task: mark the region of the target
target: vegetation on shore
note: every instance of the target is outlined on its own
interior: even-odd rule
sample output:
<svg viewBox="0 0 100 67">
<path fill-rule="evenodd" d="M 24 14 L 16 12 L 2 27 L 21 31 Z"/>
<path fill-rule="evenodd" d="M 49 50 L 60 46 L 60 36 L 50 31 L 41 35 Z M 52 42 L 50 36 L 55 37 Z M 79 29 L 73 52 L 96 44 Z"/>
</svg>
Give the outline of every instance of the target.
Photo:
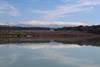
<svg viewBox="0 0 100 67">
<path fill-rule="evenodd" d="M 55 30 L 55 31 L 59 30 L 63 30 L 67 31 L 70 30 L 79 31 L 93 33 L 100 34 L 100 25 L 86 26 L 80 26 L 72 27 L 68 27 L 56 28 L 42 27 L 24 27 L 10 26 L 5 26 L 1 25 L 0 27 L 0 31 L 26 31 L 24 30 L 28 31 L 39 30 Z"/>
<path fill-rule="evenodd" d="M 41 42 L 48 42 L 53 41 L 63 43 L 69 43 L 73 44 L 74 43 L 82 45 L 87 44 L 87 45 L 89 44 L 93 45 L 92 44 L 95 46 L 100 46 L 100 25 L 95 25 L 97 26 L 84 26 L 70 27 L 54 28 L 38 27 L 23 27 L 7 26 L 0 26 L 0 43 L 21 43 L 25 42 L 23 43 L 30 42 L 38 42 L 36 43 Z M 99 45 L 94 45 L 97 44 Z"/>
<path fill-rule="evenodd" d="M 55 28 L 51 28 L 47 27 L 49 28 L 43 27 L 23 27 L 9 26 L 0 26 L 0 38 L 66 38 L 70 37 L 68 38 L 73 37 L 78 37 L 89 38 L 98 37 L 100 34 L 100 25 L 96 25 L 94 26 L 84 26 L 70 27 Z"/>
</svg>

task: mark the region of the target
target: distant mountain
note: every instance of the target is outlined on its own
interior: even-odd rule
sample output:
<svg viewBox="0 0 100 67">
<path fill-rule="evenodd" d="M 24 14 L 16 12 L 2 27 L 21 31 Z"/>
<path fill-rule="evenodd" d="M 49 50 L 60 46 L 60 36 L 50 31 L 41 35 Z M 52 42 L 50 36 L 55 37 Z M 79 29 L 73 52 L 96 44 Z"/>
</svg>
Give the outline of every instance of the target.
<svg viewBox="0 0 100 67">
<path fill-rule="evenodd" d="M 9 30 L 49 30 L 51 28 L 45 27 L 26 27 L 22 26 L 24 27 L 20 26 L 10 26 L 4 25 L 0 25 L 0 30 L 4 31 Z"/>
<path fill-rule="evenodd" d="M 14 26 L 27 27 L 44 27 L 55 28 L 68 27 L 72 27 L 82 25 L 86 25 L 86 24 L 79 22 L 69 22 L 55 21 L 44 21 L 40 20 L 42 21 L 26 21 L 14 22 L 10 22 L 6 23 L 8 22 L 4 23 L 3 24 L 3 21 L 1 25 L 5 25 Z"/>
<path fill-rule="evenodd" d="M 75 27 L 77 25 L 66 25 L 66 26 L 53 24 L 44 25 L 46 24 L 42 25 L 37 25 L 25 24 L 18 24 L 14 26 L 25 27 L 45 27 L 52 28 L 56 28 L 69 27 Z"/>
</svg>

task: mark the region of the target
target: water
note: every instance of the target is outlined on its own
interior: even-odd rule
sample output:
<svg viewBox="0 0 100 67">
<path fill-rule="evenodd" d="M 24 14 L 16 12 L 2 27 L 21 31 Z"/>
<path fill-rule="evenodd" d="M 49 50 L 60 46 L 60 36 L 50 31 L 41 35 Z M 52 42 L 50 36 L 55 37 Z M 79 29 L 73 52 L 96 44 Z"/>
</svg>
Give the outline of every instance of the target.
<svg viewBox="0 0 100 67">
<path fill-rule="evenodd" d="M 38 42 L 40 43 L 17 43 L 1 44 L 0 47 L 0 67 L 99 67 L 100 65 L 100 47 L 95 45 L 96 46 L 90 45 L 88 45 L 88 46 L 84 44 L 83 45 L 75 44 L 71 44 L 55 42 L 45 42 L 47 43 L 43 42 L 44 43 Z"/>
</svg>

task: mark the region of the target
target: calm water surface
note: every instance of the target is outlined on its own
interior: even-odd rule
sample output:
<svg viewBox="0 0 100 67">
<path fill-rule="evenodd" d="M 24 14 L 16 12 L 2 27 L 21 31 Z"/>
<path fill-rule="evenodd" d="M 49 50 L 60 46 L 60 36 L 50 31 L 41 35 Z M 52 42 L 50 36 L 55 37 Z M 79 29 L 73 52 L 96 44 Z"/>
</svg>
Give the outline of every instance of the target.
<svg viewBox="0 0 100 67">
<path fill-rule="evenodd" d="M 0 67 L 100 67 L 100 47 L 92 46 L 81 46 L 77 44 L 66 44 L 54 42 L 50 42 L 48 43 L 29 43 L 13 44 L 1 44 L 0 47 Z"/>
</svg>

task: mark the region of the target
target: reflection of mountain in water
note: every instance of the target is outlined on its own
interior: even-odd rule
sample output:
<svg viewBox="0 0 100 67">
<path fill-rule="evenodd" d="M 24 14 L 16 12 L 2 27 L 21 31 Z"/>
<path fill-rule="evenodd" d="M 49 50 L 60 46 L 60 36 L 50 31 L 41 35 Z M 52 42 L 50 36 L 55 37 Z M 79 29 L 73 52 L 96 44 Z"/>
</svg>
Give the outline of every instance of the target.
<svg viewBox="0 0 100 67">
<path fill-rule="evenodd" d="M 58 45 L 58 43 L 67 44 L 78 44 L 82 46 L 82 45 L 86 45 L 89 46 L 87 45 L 96 46 L 100 46 L 100 38 L 87 39 L 75 38 L 68 38 L 64 39 L 0 39 L 0 44 L 5 44 L 18 43 L 16 44 L 25 43 L 23 44 L 28 43 L 49 43 L 51 46 L 53 44 Z"/>
</svg>

